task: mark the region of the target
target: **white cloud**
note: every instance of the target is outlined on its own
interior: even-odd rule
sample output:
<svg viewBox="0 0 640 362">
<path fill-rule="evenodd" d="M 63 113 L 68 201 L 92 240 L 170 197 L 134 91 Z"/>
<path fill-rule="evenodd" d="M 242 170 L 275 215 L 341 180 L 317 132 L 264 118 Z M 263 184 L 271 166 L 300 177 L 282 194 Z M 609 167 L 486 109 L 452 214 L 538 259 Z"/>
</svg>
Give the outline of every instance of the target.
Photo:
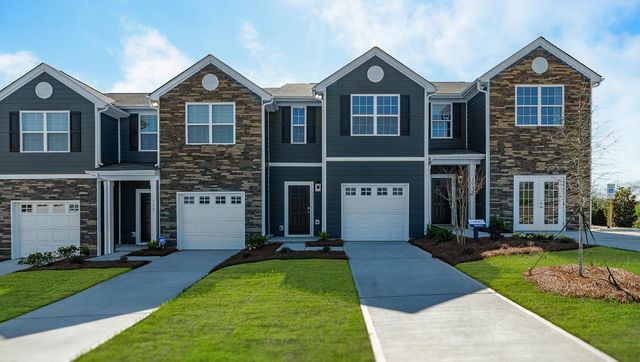
<svg viewBox="0 0 640 362">
<path fill-rule="evenodd" d="M 541 35 L 603 75 L 606 79 L 600 87 L 594 89 L 594 104 L 599 110 L 594 116 L 594 122 L 610 123 L 608 130 L 617 130 L 618 145 L 607 157 L 616 163 L 608 167 L 598 166 L 597 173 L 610 173 L 610 180 L 640 180 L 640 145 L 640 127 L 635 104 L 640 97 L 640 34 L 631 35 L 620 31 L 620 24 L 632 21 L 640 6 L 637 2 L 616 1 L 598 2 L 544 0 L 535 2 L 482 0 L 476 1 L 453 0 L 428 3 L 410 0 L 387 1 L 383 0 L 325 0 L 311 3 L 289 0 L 290 5 L 297 7 L 311 18 L 319 17 L 330 31 L 334 44 L 356 57 L 376 44 L 430 80 L 473 80 L 537 37 Z"/>
<path fill-rule="evenodd" d="M 0 54 L 0 88 L 4 87 L 18 78 L 39 64 L 39 60 L 35 54 L 29 51 L 16 51 L 18 52 Z"/>
<path fill-rule="evenodd" d="M 139 25 L 132 26 L 128 24 L 129 32 L 122 44 L 123 48 L 120 52 L 124 78 L 112 86 L 112 92 L 148 92 L 152 91 L 190 66 L 193 62 L 176 47 L 162 34 L 157 30 L 150 27 Z"/>
<path fill-rule="evenodd" d="M 254 55 L 263 50 L 264 47 L 262 43 L 259 38 L 258 32 L 252 24 L 244 20 L 241 25 L 241 29 L 240 38 L 241 44 L 244 48 L 248 50 Z"/>
</svg>

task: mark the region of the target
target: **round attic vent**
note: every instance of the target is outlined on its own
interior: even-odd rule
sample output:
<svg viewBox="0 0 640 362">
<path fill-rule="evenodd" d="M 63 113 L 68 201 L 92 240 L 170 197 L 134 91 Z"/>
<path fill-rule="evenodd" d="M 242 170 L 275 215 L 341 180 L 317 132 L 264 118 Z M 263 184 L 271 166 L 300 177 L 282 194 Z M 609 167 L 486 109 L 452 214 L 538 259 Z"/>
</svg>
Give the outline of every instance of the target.
<svg viewBox="0 0 640 362">
<path fill-rule="evenodd" d="M 47 82 L 41 82 L 37 84 L 35 88 L 35 92 L 38 97 L 42 99 L 47 99 L 51 97 L 53 93 L 53 89 L 51 85 Z"/>
<path fill-rule="evenodd" d="M 536 57 L 532 62 L 532 70 L 538 74 L 542 74 L 545 73 L 548 69 L 548 62 L 545 58 L 541 57 Z"/>
<path fill-rule="evenodd" d="M 384 71 L 383 70 L 380 66 L 374 65 L 369 68 L 367 72 L 367 76 L 370 81 L 375 83 L 379 82 L 383 79 L 384 75 Z"/>
<path fill-rule="evenodd" d="M 208 74 L 204 76 L 202 80 L 202 84 L 205 89 L 209 91 L 213 91 L 214 90 L 218 87 L 219 83 L 219 82 L 218 78 L 214 75 L 212 74 Z"/>
</svg>

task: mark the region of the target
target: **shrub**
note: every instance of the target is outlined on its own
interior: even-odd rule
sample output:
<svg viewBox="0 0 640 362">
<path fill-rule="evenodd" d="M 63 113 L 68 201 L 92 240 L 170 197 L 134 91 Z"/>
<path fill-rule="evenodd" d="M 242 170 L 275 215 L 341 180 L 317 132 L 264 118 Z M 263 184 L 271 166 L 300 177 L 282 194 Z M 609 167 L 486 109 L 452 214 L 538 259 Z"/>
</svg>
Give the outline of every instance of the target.
<svg viewBox="0 0 640 362">
<path fill-rule="evenodd" d="M 327 252 L 331 251 L 331 247 L 329 246 L 325 246 L 322 248 L 323 252 Z"/>
<path fill-rule="evenodd" d="M 18 264 L 23 265 L 30 265 L 34 267 L 39 267 L 44 266 L 53 262 L 57 260 L 56 254 L 52 252 L 45 252 L 43 253 L 39 252 L 31 254 L 26 257 L 19 259 Z"/>
<path fill-rule="evenodd" d="M 268 239 L 267 236 L 259 234 L 252 234 L 247 238 L 246 243 L 246 249 L 251 250 L 255 250 L 261 247 L 266 243 Z"/>
<path fill-rule="evenodd" d="M 80 255 L 85 256 L 90 256 L 91 252 L 88 246 L 84 245 L 81 245 L 79 248 Z"/>
<path fill-rule="evenodd" d="M 454 235 L 451 230 L 450 230 L 446 228 L 438 228 L 435 232 L 434 239 L 436 243 L 439 243 L 449 241 L 453 239 Z"/>
<path fill-rule="evenodd" d="M 323 242 L 328 240 L 329 236 L 329 234 L 325 231 L 323 231 L 319 233 L 320 240 L 323 241 Z"/>
<path fill-rule="evenodd" d="M 501 218 L 497 216 L 492 216 L 490 220 L 489 228 L 491 229 L 495 229 L 501 231 L 507 230 L 506 229 L 506 225 L 505 221 Z"/>
<path fill-rule="evenodd" d="M 621 227 L 632 227 L 637 219 L 635 208 L 637 203 L 636 196 L 632 192 L 630 188 L 625 187 L 621 187 L 616 192 L 613 202 L 613 221 L 616 226 Z"/>
<path fill-rule="evenodd" d="M 429 238 L 434 238 L 436 233 L 436 229 L 438 229 L 438 228 L 432 225 L 427 225 L 427 226 L 425 230 L 425 236 Z"/>
<path fill-rule="evenodd" d="M 150 249 L 159 249 L 160 247 L 159 242 L 156 240 L 152 240 L 147 243 L 147 248 Z"/>
<path fill-rule="evenodd" d="M 56 252 L 59 259 L 68 259 L 72 257 L 80 254 L 80 252 L 79 248 L 73 245 L 69 246 L 67 246 L 59 247 Z"/>
<path fill-rule="evenodd" d="M 80 264 L 84 262 L 84 256 L 80 255 L 74 255 L 70 257 L 69 260 L 72 264 Z"/>
<path fill-rule="evenodd" d="M 282 247 L 280 250 L 281 253 L 288 253 L 292 251 L 289 247 Z"/>
<path fill-rule="evenodd" d="M 126 255 L 122 255 L 121 257 L 120 255 L 119 261 L 123 263 L 129 262 L 128 261 L 128 257 Z"/>
</svg>

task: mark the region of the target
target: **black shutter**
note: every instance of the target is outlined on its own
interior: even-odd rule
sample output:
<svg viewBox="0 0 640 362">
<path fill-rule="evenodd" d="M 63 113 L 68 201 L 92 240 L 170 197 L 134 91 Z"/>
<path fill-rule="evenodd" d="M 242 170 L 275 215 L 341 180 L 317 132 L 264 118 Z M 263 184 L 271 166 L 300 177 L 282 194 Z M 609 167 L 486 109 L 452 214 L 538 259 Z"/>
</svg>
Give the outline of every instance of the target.
<svg viewBox="0 0 640 362">
<path fill-rule="evenodd" d="M 400 135 L 410 135 L 410 95 L 401 95 L 400 100 Z"/>
<path fill-rule="evenodd" d="M 453 125 L 452 123 L 453 131 L 453 138 L 460 138 L 462 135 L 462 127 L 464 120 L 465 115 L 464 112 L 464 103 L 453 103 L 452 108 L 453 117 L 452 115 Z"/>
<path fill-rule="evenodd" d="M 20 119 L 19 112 L 15 111 L 9 112 L 10 138 L 10 152 L 20 152 Z"/>
<path fill-rule="evenodd" d="M 280 107 L 281 111 L 282 131 L 282 143 L 291 143 L 291 106 L 284 106 L 284 107 Z"/>
<path fill-rule="evenodd" d="M 350 108 L 350 95 L 340 95 L 340 135 L 345 136 L 349 136 L 351 132 Z"/>
<path fill-rule="evenodd" d="M 306 108 L 307 116 L 307 143 L 316 143 L 316 117 L 317 113 L 316 113 L 319 107 L 311 106 Z"/>
<path fill-rule="evenodd" d="M 76 111 L 72 111 L 70 114 L 70 143 L 71 147 L 70 152 L 81 152 L 81 112 Z"/>
<path fill-rule="evenodd" d="M 130 114 L 129 121 L 129 141 L 130 151 L 138 151 L 139 146 L 138 143 L 138 134 L 139 130 L 138 123 L 138 114 Z"/>
</svg>

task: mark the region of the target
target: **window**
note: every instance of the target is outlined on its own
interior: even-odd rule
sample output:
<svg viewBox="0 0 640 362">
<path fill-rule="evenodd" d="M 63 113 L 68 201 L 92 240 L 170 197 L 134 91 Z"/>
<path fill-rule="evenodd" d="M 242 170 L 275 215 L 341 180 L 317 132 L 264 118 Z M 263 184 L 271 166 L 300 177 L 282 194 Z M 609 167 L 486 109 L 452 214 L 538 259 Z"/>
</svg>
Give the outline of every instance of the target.
<svg viewBox="0 0 640 362">
<path fill-rule="evenodd" d="M 371 188 L 369 187 L 365 187 L 361 188 L 361 195 L 363 196 L 367 196 L 371 195 Z"/>
<path fill-rule="evenodd" d="M 563 86 L 516 86 L 516 126 L 551 126 L 562 125 L 563 121 L 563 112 L 564 106 L 563 102 L 564 96 L 564 90 Z"/>
<path fill-rule="evenodd" d="M 235 144 L 235 103 L 200 103 L 198 104 L 187 104 L 186 111 L 187 133 L 187 144 Z"/>
<path fill-rule="evenodd" d="M 194 204 L 195 200 L 195 197 L 193 196 L 185 196 L 183 200 L 183 203 L 186 204 Z"/>
<path fill-rule="evenodd" d="M 43 214 L 48 214 L 49 212 L 49 205 L 47 204 L 37 204 L 36 207 L 36 213 Z"/>
<path fill-rule="evenodd" d="M 30 204 L 26 205 L 21 205 L 21 212 L 24 213 L 31 213 L 32 211 L 32 205 Z"/>
<path fill-rule="evenodd" d="M 452 138 L 452 104 L 431 104 L 431 138 L 436 139 L 445 139 Z"/>
<path fill-rule="evenodd" d="M 351 95 L 351 135 L 382 135 L 399 136 L 399 122 L 400 118 L 399 111 L 399 95 Z"/>
<path fill-rule="evenodd" d="M 242 197 L 240 196 L 231 196 L 231 204 L 241 204 L 242 202 Z"/>
<path fill-rule="evenodd" d="M 291 107 L 291 144 L 306 144 L 306 116 L 304 107 Z"/>
<path fill-rule="evenodd" d="M 355 196 L 356 194 L 356 188 L 354 187 L 346 187 L 345 190 L 345 195 L 348 196 Z"/>
<path fill-rule="evenodd" d="M 21 152 L 69 152 L 70 146 L 70 138 L 69 134 L 70 128 L 70 113 L 67 111 L 43 112 L 31 111 L 21 111 L 20 116 L 21 148 Z"/>
<path fill-rule="evenodd" d="M 80 210 L 80 205 L 78 204 L 69 204 L 69 212 L 74 212 L 72 213 L 79 212 Z"/>
<path fill-rule="evenodd" d="M 52 209 L 52 213 L 57 214 L 63 214 L 66 212 L 66 208 L 64 204 L 53 204 Z"/>
<path fill-rule="evenodd" d="M 216 196 L 215 199 L 215 203 L 218 204 L 226 204 L 226 196 Z"/>
<path fill-rule="evenodd" d="M 140 114 L 139 131 L 139 151 L 157 151 L 158 131 L 158 122 L 157 115 L 153 114 Z"/>
<path fill-rule="evenodd" d="M 392 195 L 395 196 L 402 196 L 403 194 L 403 188 L 399 187 L 394 187 L 392 190 Z"/>
<path fill-rule="evenodd" d="M 381 188 L 377 188 L 377 195 L 382 196 L 388 195 L 387 194 L 387 188 L 385 187 Z"/>
<path fill-rule="evenodd" d="M 210 204 L 210 197 L 208 196 L 200 196 L 199 199 L 199 204 Z"/>
</svg>

